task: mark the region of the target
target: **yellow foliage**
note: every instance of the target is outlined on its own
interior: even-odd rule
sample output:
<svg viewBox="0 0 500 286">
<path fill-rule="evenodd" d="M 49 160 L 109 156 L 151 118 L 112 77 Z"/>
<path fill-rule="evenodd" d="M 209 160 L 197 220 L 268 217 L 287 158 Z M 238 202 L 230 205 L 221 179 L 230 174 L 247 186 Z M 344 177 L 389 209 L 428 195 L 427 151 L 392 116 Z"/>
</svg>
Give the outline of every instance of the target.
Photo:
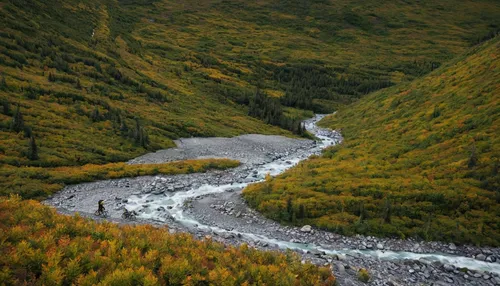
<svg viewBox="0 0 500 286">
<path fill-rule="evenodd" d="M 361 234 L 404 238 L 408 237 L 500 246 L 500 136 L 500 55 L 500 38 L 497 37 L 477 47 L 423 78 L 374 93 L 322 121 L 322 126 L 341 130 L 345 139 L 343 144 L 325 150 L 321 156 L 314 156 L 278 177 L 246 188 L 243 193 L 248 203 L 271 218 L 300 225 L 309 224 L 346 235 Z"/>
<path fill-rule="evenodd" d="M 198 172 L 204 172 L 210 169 L 225 169 L 235 167 L 239 165 L 239 161 L 224 159 L 205 159 L 201 160 L 189 160 L 173 162 L 161 164 L 150 164 L 132 165 L 125 163 L 110 163 L 102 165 L 89 164 L 82 166 L 60 167 L 52 168 L 3 166 L 0 172 L 0 195 L 5 195 L 15 193 L 20 194 L 26 198 L 42 198 L 59 190 L 65 185 L 99 180 L 162 174 L 171 175 Z"/>
<path fill-rule="evenodd" d="M 298 256 L 276 252 L 263 252 L 243 246 L 239 248 L 227 247 L 219 243 L 195 240 L 190 234 L 170 234 L 167 229 L 148 226 L 119 226 L 112 223 L 99 223 L 76 216 L 72 217 L 60 215 L 53 210 L 34 201 L 21 201 L 19 197 L 14 196 L 10 198 L 0 197 L 0 277 L 5 284 L 78 285 L 198 285 L 202 282 L 218 285 L 247 285 L 260 283 L 267 285 L 291 285 L 293 281 L 301 285 L 326 285 L 335 280 L 328 268 L 319 268 L 308 264 L 302 265 Z M 298 280 L 290 278 L 298 276 Z"/>
</svg>

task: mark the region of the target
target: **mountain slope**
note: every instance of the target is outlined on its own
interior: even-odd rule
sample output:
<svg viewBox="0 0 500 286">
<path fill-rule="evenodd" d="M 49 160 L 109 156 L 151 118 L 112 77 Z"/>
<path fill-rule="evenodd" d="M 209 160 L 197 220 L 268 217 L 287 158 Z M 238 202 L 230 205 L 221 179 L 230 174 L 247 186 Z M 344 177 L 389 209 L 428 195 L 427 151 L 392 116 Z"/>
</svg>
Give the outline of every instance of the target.
<svg viewBox="0 0 500 286">
<path fill-rule="evenodd" d="M 25 166 L 56 167 L 124 161 L 149 151 L 171 147 L 175 138 L 197 136 L 232 136 L 245 133 L 279 134 L 291 136 L 291 131 L 300 134 L 299 119 L 311 113 L 294 108 L 328 111 L 353 101 L 371 91 L 423 75 L 464 50 L 479 38 L 500 27 L 498 1 L 448 1 L 439 5 L 433 1 L 323 1 L 219 1 L 119 0 L 70 0 L 26 1 L 0 0 L 0 7 L 0 114 L 0 165 L 19 168 L 18 184 L 1 184 L 9 192 L 28 194 L 22 174 Z M 40 187 L 33 191 L 47 193 Z"/>
<path fill-rule="evenodd" d="M 324 152 L 322 156 L 313 158 L 273 180 L 250 187 L 243 193 L 250 204 L 274 219 L 299 224 L 310 224 L 347 234 L 360 233 L 380 236 L 419 237 L 427 239 L 499 246 L 500 234 L 500 37 L 473 49 L 427 76 L 410 83 L 376 92 L 323 121 L 324 126 L 341 130 L 345 137 L 345 143 Z"/>
</svg>

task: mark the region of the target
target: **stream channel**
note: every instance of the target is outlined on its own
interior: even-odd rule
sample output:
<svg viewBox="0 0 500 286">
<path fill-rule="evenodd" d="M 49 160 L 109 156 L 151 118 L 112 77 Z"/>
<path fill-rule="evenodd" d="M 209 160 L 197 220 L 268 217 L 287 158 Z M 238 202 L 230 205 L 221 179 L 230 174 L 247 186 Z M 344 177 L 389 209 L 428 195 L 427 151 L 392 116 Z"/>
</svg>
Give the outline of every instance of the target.
<svg viewBox="0 0 500 286">
<path fill-rule="evenodd" d="M 339 132 L 318 127 L 316 123 L 326 115 L 318 115 L 304 122 L 306 129 L 316 137 L 317 141 L 276 136 L 250 134 L 231 138 L 189 138 L 176 140 L 177 148 L 162 150 L 139 157 L 128 162 L 130 164 L 162 163 L 172 161 L 201 158 L 231 158 L 242 162 L 241 166 L 228 170 L 170 176 L 149 176 L 101 181 L 69 186 L 44 202 L 57 208 L 59 212 L 66 214 L 79 213 L 84 216 L 100 219 L 92 215 L 99 199 L 104 199 L 111 216 L 106 219 L 120 223 L 147 223 L 155 225 L 168 225 L 171 232 L 188 232 L 200 239 L 213 239 L 228 244 L 236 245 L 246 243 L 254 247 L 269 250 L 295 250 L 305 260 L 321 265 L 331 265 L 340 285 L 364 285 L 356 279 L 358 268 L 367 268 L 371 274 L 370 285 L 500 285 L 500 248 L 483 248 L 425 241 L 376 238 L 361 236 L 348 237 L 319 230 L 281 225 L 264 217 L 246 205 L 240 194 L 247 185 L 263 181 L 266 175 L 277 176 L 312 155 L 320 155 L 324 148 L 341 143 L 343 139 Z M 129 221 L 120 218 L 124 208 L 135 211 L 139 214 L 137 220 Z"/>
</svg>

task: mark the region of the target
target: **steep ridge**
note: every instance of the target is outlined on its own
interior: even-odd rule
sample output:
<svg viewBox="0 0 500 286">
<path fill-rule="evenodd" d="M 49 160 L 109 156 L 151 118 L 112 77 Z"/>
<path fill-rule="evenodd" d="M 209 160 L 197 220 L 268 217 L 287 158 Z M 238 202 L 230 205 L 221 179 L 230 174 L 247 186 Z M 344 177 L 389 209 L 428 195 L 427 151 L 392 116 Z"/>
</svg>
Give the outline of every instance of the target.
<svg viewBox="0 0 500 286">
<path fill-rule="evenodd" d="M 498 172 L 500 153 L 499 127 L 500 123 L 500 41 L 498 37 L 473 49 L 425 77 L 408 84 L 392 87 L 373 94 L 323 121 L 322 125 L 343 130 L 344 144 L 325 151 L 322 156 L 314 157 L 267 183 L 248 187 L 243 193 L 249 203 L 269 217 L 286 223 L 309 224 L 345 234 L 357 233 L 381 236 L 410 237 L 486 245 L 500 246 L 500 176 Z"/>
</svg>

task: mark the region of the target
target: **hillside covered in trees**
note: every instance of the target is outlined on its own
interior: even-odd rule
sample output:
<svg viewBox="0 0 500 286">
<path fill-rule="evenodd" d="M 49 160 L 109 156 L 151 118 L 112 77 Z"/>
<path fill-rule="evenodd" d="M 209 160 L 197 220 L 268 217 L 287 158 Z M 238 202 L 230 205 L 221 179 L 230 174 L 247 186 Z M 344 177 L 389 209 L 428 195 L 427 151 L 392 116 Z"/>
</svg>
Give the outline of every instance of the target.
<svg viewBox="0 0 500 286">
<path fill-rule="evenodd" d="M 175 138 L 198 136 L 232 136 L 245 133 L 303 135 L 299 120 L 307 114 L 295 108 L 329 112 L 374 90 L 411 80 L 432 70 L 500 27 L 497 12 L 500 7 L 499 1 L 447 1 L 439 4 L 434 1 L 309 1 L 191 1 L 147 0 L 37 1 L 1 0 L 0 8 L 0 165 L 19 168 L 17 173 L 22 173 L 25 166 L 48 167 L 75 166 L 123 161 L 148 151 L 171 147 Z M 9 192 L 22 192 L 23 185 L 11 184 Z"/>
<path fill-rule="evenodd" d="M 246 188 L 244 195 L 248 202 L 269 217 L 286 223 L 307 224 L 349 235 L 356 233 L 380 236 L 401 237 L 419 237 L 424 239 L 499 246 L 500 238 L 500 37 L 496 38 L 476 47 L 430 74 L 409 84 L 398 85 L 372 94 L 323 121 L 325 127 L 342 130 L 345 140 L 343 144 L 326 150 L 321 156 L 313 157 L 274 179 Z"/>
</svg>

